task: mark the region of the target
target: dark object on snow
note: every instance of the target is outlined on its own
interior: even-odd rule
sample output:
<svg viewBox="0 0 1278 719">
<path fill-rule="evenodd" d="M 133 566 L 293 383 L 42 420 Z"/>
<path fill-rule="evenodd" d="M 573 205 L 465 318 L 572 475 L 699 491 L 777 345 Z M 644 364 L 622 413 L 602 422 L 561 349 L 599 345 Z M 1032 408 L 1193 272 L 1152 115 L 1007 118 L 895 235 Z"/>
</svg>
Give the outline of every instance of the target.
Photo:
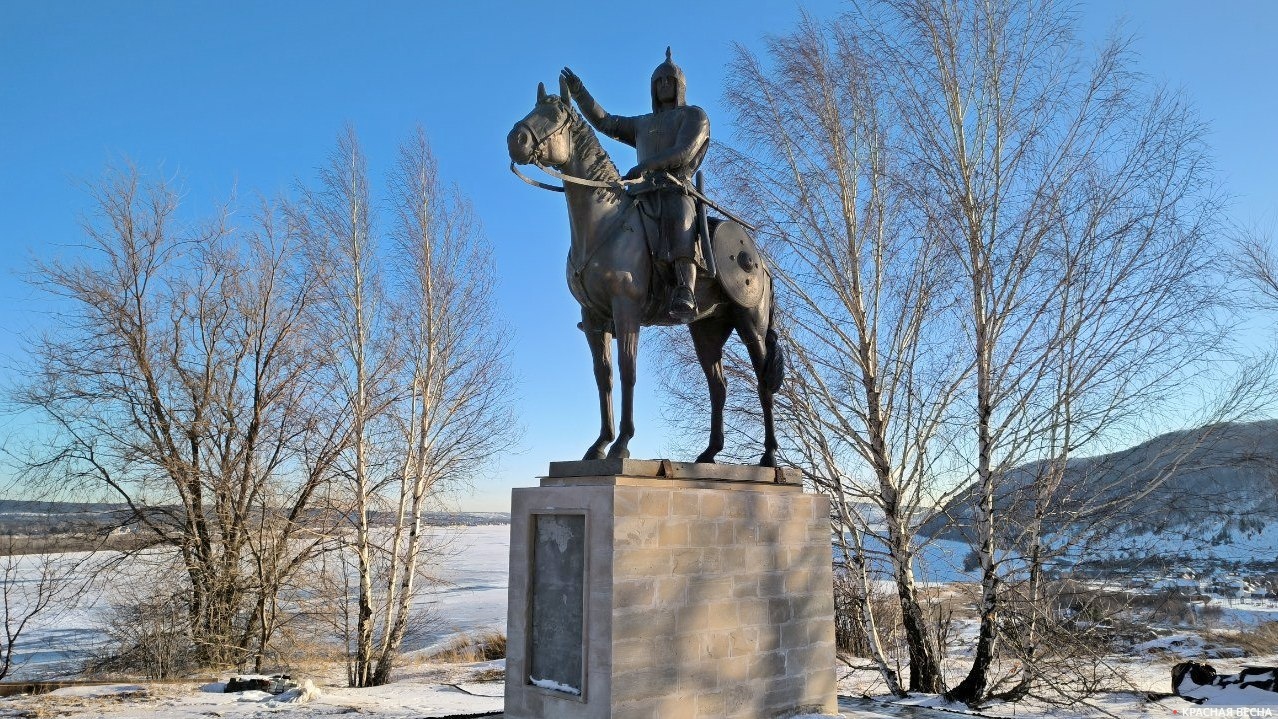
<svg viewBox="0 0 1278 719">
<path fill-rule="evenodd" d="M 228 681 L 224 691 L 226 693 L 231 693 L 247 691 L 267 691 L 270 685 L 271 681 L 266 678 L 253 677 L 249 678 L 233 677 Z"/>
<path fill-rule="evenodd" d="M 1217 676 L 1215 669 L 1209 665 L 1197 662 L 1182 662 L 1175 665 L 1172 670 L 1172 691 L 1178 695 L 1183 680 L 1188 676 L 1193 685 L 1198 686 L 1212 685 Z"/>
<path fill-rule="evenodd" d="M 261 691 L 276 695 L 298 686 L 292 679 L 290 675 L 282 674 L 278 674 L 268 677 L 259 675 L 241 676 L 232 677 L 227 683 L 223 693 L 231 693 L 249 691 Z"/>
<path fill-rule="evenodd" d="M 1207 686 L 1255 688 L 1278 693 L 1278 667 L 1245 667 L 1238 674 L 1228 675 L 1219 675 L 1211 665 L 1198 662 L 1180 662 L 1172 668 L 1172 690 L 1175 694 L 1195 703 L 1203 703 L 1205 698 L 1189 696 L 1185 693 Z"/>
</svg>

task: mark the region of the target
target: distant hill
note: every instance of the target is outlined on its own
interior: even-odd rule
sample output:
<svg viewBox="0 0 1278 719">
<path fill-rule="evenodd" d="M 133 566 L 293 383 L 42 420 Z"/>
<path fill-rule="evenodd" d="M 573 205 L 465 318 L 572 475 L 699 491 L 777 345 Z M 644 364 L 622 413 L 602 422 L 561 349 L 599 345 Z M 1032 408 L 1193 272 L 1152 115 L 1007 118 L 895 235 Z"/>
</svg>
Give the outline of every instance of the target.
<svg viewBox="0 0 1278 719">
<path fill-rule="evenodd" d="M 33 501 L 0 499 L 0 535 L 33 535 L 90 532 L 121 526 L 132 513 L 126 505 L 120 504 Z"/>
<path fill-rule="evenodd" d="M 1063 543 L 1081 536 L 1090 536 L 1101 556 L 1113 561 L 1153 558 L 1184 566 L 1199 561 L 1217 564 L 1278 564 L 1278 419 L 1246 423 L 1227 423 L 1165 434 L 1128 449 L 1104 455 L 1069 460 L 1059 494 L 1045 506 L 1046 528 Z M 1034 512 L 1034 484 L 1048 467 L 1043 463 L 1032 463 L 1014 469 L 1002 481 L 996 495 L 996 508 L 1004 514 L 1001 526 L 1003 546 L 1015 547 L 1017 534 Z M 945 508 L 949 521 L 940 518 L 921 529 L 926 536 L 970 541 L 977 487 L 971 486 Z"/>
<path fill-rule="evenodd" d="M 6 547 L 12 547 L 14 552 L 84 549 L 107 547 L 137 546 L 141 538 L 131 532 L 133 512 L 126 504 L 58 502 L 0 499 L 0 538 L 22 538 L 15 546 L 13 541 L 0 545 L 0 554 L 6 553 Z M 510 523 L 510 514 L 505 512 L 427 512 L 422 521 L 426 526 L 471 526 Z M 369 521 L 376 526 L 385 526 L 394 520 L 394 514 L 387 512 L 371 512 Z M 172 508 L 150 507 L 143 510 L 160 514 Z M 109 535 L 110 541 L 102 543 Z"/>
</svg>

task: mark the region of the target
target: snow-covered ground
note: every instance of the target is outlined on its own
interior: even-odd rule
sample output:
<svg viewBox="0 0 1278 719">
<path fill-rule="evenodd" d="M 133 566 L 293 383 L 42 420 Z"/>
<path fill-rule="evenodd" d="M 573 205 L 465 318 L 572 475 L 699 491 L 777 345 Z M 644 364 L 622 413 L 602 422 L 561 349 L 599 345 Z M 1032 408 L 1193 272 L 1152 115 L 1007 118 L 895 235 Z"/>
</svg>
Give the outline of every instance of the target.
<svg viewBox="0 0 1278 719">
<path fill-rule="evenodd" d="M 0 699 L 0 718 L 59 717 L 66 719 L 205 719 L 209 717 L 274 717 L 280 719 L 304 719 L 354 714 L 382 719 L 425 719 L 431 717 L 484 716 L 502 711 L 501 682 L 466 682 L 441 670 L 405 677 L 387 686 L 365 689 L 323 686 L 301 695 L 302 702 L 258 692 L 220 693 L 220 684 L 177 683 L 159 684 L 122 684 L 62 689 L 49 694 Z M 1175 697 L 1152 700 L 1136 693 L 1110 693 L 1070 707 L 1028 703 L 989 705 L 976 712 L 929 695 L 893 701 L 886 697 L 840 696 L 839 708 L 843 719 L 880 719 L 899 716 L 908 719 L 943 719 L 965 714 L 1006 719 L 1043 716 L 1058 719 L 1097 718 L 1119 716 L 1141 719 L 1175 716 L 1236 717 L 1243 719 L 1278 716 L 1278 693 L 1251 690 L 1209 691 L 1213 699 L 1203 707 Z M 455 675 L 479 668 L 480 664 L 450 669 Z M 819 719 L 815 714 L 794 719 Z"/>
<path fill-rule="evenodd" d="M 222 683 L 139 683 L 63 688 L 47 694 L 0 699 L 0 717 L 64 717 L 68 719 L 207 719 L 211 717 L 323 717 L 354 714 L 389 719 L 414 719 L 499 712 L 502 707 L 502 682 L 467 683 L 464 677 L 482 665 L 470 665 L 425 673 L 407 672 L 403 679 L 382 687 L 358 690 L 324 683 L 311 691 L 277 696 L 258 691 L 222 693 Z"/>
<path fill-rule="evenodd" d="M 392 719 L 479 715 L 501 711 L 503 682 L 490 680 L 501 662 L 457 665 L 430 664 L 423 659 L 432 647 L 459 633 L 492 628 L 504 631 L 509 544 L 509 525 L 467 527 L 449 530 L 451 547 L 433 573 L 446 582 L 433 587 L 418 603 L 436 617 L 435 630 L 411 645 L 391 685 L 369 689 L 346 689 L 340 665 L 295 678 L 316 687 L 314 692 L 297 692 L 293 702 L 258 692 L 227 694 L 216 691 L 228 677 L 210 675 L 191 682 L 122 684 L 61 689 L 50 694 L 0 699 L 0 717 L 45 717 L 131 719 L 270 716 L 286 719 L 354 714 Z M 1103 693 L 1085 703 L 1068 708 L 1027 702 L 986 706 L 979 713 L 986 716 L 1075 718 L 1195 716 L 1278 716 L 1278 693 L 1252 691 L 1220 694 L 1201 707 L 1175 697 L 1150 700 L 1146 693 L 1170 691 L 1170 666 L 1182 659 L 1207 659 L 1223 673 L 1235 672 L 1245 664 L 1278 664 L 1278 657 L 1208 658 L 1210 649 L 1188 628 L 1135 647 L 1126 657 L 1113 657 L 1109 667 L 1129 680 L 1131 691 Z M 76 665 L 91 647 L 104 642 L 104 611 L 124 587 L 104 587 L 86 596 L 77 604 L 32 626 L 18 652 L 28 663 L 21 671 L 29 677 Z M 971 711 L 965 707 L 946 704 L 937 697 L 917 697 L 901 703 L 889 698 L 876 672 L 840 669 L 840 707 L 845 717 L 909 717 L 933 719 Z M 924 557 L 934 583 L 965 581 L 959 548 L 938 541 Z M 1222 622 L 1241 627 L 1278 618 L 1278 608 L 1269 600 L 1241 599 L 1229 603 Z M 952 684 L 960 680 L 967 658 L 955 656 L 946 667 Z M 142 559 L 124 576 L 142 579 L 155 570 Z M 960 623 L 955 629 L 959 638 L 970 636 L 972 627 Z M 1231 708 L 1250 713 L 1210 714 L 1204 710 Z M 66 555 L 66 561 L 79 561 L 84 555 Z"/>
</svg>

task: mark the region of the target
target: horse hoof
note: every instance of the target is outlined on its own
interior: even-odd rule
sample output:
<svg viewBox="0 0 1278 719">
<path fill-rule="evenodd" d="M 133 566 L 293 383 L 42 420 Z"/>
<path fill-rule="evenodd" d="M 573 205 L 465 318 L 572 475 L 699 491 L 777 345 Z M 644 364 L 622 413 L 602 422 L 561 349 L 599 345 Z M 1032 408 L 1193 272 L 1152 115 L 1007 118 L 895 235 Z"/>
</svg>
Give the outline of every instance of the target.
<svg viewBox="0 0 1278 719">
<path fill-rule="evenodd" d="M 703 464 L 716 464 L 715 457 L 717 453 L 713 453 L 708 450 L 699 455 L 696 459 L 694 463 Z"/>
<path fill-rule="evenodd" d="M 583 456 L 582 461 L 604 460 L 606 456 L 605 452 L 603 448 L 592 448 Z"/>
<path fill-rule="evenodd" d="M 771 453 L 765 453 L 759 462 L 759 466 L 766 467 L 776 467 L 777 465 L 775 459 Z"/>
<path fill-rule="evenodd" d="M 609 451 L 607 455 L 607 459 L 626 459 L 630 457 L 630 452 L 625 448 Z"/>
</svg>

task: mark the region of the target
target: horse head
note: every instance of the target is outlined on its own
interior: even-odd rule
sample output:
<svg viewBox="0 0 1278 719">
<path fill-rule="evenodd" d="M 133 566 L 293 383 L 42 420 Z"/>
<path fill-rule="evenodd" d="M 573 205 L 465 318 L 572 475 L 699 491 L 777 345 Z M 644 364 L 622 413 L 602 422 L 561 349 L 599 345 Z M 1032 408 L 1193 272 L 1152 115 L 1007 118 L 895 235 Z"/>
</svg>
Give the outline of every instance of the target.
<svg viewBox="0 0 1278 719">
<path fill-rule="evenodd" d="M 572 152 L 571 129 L 574 114 L 571 104 L 571 95 L 565 84 L 561 81 L 560 95 L 547 94 L 543 82 L 538 85 L 537 103 L 531 112 L 514 125 L 507 138 L 509 154 L 512 161 L 518 164 L 533 164 L 544 166 L 558 167 L 569 161 Z"/>
</svg>

